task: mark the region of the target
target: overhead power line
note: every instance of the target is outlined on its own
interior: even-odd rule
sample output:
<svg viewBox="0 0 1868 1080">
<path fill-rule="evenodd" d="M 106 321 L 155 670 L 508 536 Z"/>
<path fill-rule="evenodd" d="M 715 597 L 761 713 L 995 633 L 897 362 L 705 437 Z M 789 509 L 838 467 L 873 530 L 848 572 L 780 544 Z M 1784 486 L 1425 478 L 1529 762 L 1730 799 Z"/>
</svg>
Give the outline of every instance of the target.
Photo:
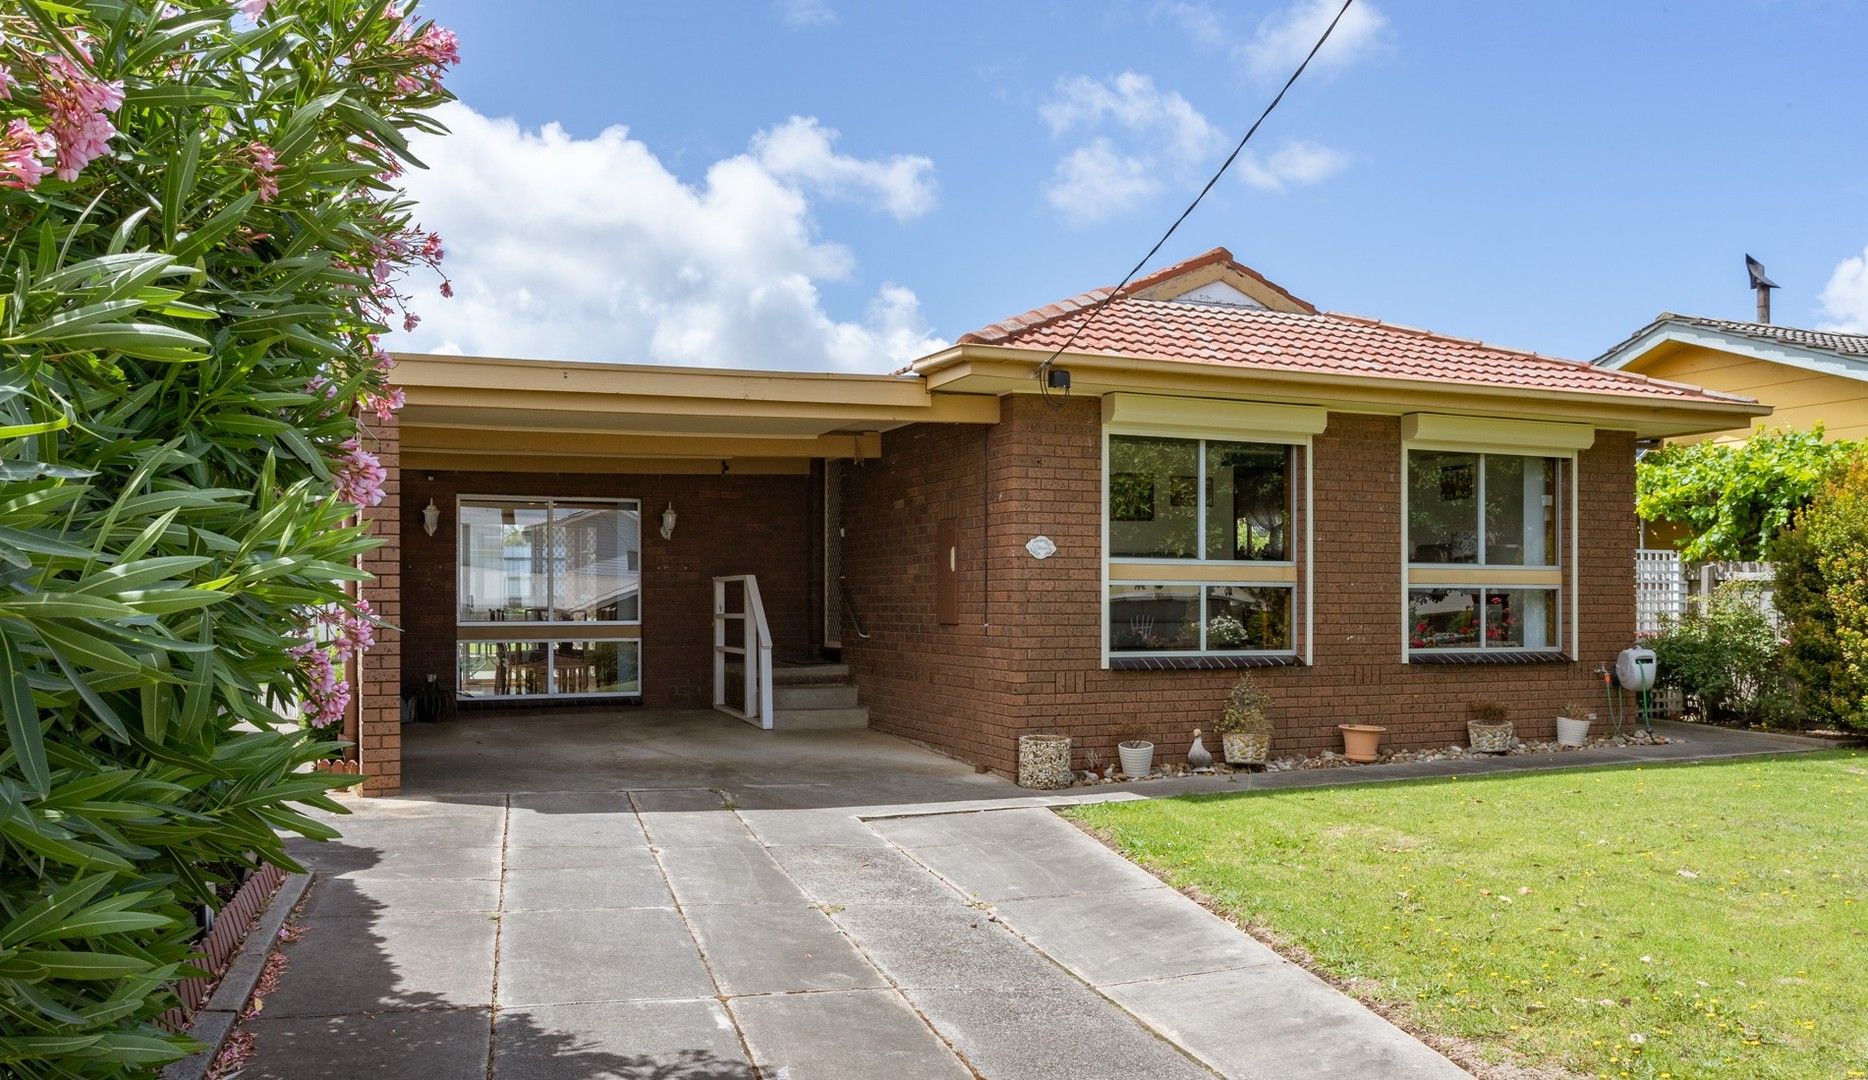
<svg viewBox="0 0 1868 1080">
<path fill-rule="evenodd" d="M 1135 264 L 1115 287 L 1095 305 L 1088 317 L 1080 321 L 1067 340 L 1049 355 L 1035 370 L 1041 386 L 1045 386 L 1049 368 L 1101 314 L 1103 310 L 1153 258 L 1198 206 L 1236 160 L 1262 125 L 1278 106 L 1329 38 L 1355 0 L 1345 0 L 1322 34 L 1280 89 L 1198 193 L 1142 258 Z"/>
</svg>

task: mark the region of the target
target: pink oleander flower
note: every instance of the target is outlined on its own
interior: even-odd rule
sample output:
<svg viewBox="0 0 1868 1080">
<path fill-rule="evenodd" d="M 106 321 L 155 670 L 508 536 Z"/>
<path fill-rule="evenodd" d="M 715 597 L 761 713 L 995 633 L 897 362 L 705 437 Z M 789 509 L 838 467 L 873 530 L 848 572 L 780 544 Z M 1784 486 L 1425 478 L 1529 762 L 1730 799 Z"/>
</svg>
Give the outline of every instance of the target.
<svg viewBox="0 0 1868 1080">
<path fill-rule="evenodd" d="M 439 288 L 440 295 L 445 298 L 453 298 L 454 292 L 450 280 L 443 280 Z"/>
<path fill-rule="evenodd" d="M 56 151 L 56 142 L 51 135 L 36 131 L 23 119 L 16 118 L 8 123 L 4 133 L 0 135 L 0 187 L 27 190 L 35 188 L 52 168 L 42 160 Z"/>
<path fill-rule="evenodd" d="M 363 449 L 357 439 L 351 438 L 340 445 L 345 454 L 336 462 L 333 472 L 335 489 L 339 498 L 361 507 L 375 507 L 386 497 L 382 487 L 387 475 L 376 456 Z"/>
<path fill-rule="evenodd" d="M 87 164 L 108 151 L 108 141 L 118 133 L 107 114 L 115 112 L 123 102 L 123 82 L 98 80 L 64 55 L 55 54 L 46 58 L 45 76 L 41 83 L 41 97 L 49 112 L 48 129 L 57 141 L 56 174 L 60 180 L 73 181 Z"/>
<path fill-rule="evenodd" d="M 382 394 L 370 392 L 364 395 L 363 407 L 375 415 L 379 422 L 387 422 L 405 405 L 405 393 L 402 387 L 396 387 Z"/>
<path fill-rule="evenodd" d="M 305 642 L 288 650 L 288 654 L 296 659 L 307 683 L 304 697 L 300 704 L 303 717 L 309 725 L 327 728 L 341 725 L 350 699 L 350 688 L 337 670 L 330 650 L 316 642 Z"/>
<path fill-rule="evenodd" d="M 242 14 L 257 22 L 270 6 L 271 0 L 239 0 L 236 6 Z"/>
<path fill-rule="evenodd" d="M 253 142 L 245 149 L 256 178 L 259 200 L 263 203 L 272 201 L 280 194 L 277 179 L 278 167 L 274 151 L 263 143 Z"/>
<path fill-rule="evenodd" d="M 404 312 L 403 327 L 406 333 L 414 331 L 421 321 L 419 315 L 411 312 Z"/>
<path fill-rule="evenodd" d="M 11 100 L 12 96 L 11 90 L 18 82 L 7 65 L 0 63 L 0 100 Z"/>
</svg>

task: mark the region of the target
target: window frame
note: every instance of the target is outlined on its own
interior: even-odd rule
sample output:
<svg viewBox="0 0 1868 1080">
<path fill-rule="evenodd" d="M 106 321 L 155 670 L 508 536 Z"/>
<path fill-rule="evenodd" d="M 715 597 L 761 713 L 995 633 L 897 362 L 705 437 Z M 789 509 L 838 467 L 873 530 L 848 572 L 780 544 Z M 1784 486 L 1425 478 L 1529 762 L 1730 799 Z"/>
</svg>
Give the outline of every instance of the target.
<svg viewBox="0 0 1868 1080">
<path fill-rule="evenodd" d="M 1240 428 L 1104 422 L 1101 426 L 1101 462 L 1098 511 L 1100 531 L 1099 649 L 1101 669 L 1111 669 L 1113 659 L 1153 662 L 1151 666 L 1215 666 L 1229 660 L 1250 663 L 1311 663 L 1313 632 L 1313 436 Z M 1276 588 L 1290 594 L 1290 646 L 1280 649 L 1112 650 L 1111 645 L 1111 610 L 1113 589 L 1125 585 L 1197 588 L 1202 643 L 1207 635 L 1208 587 Z M 1196 558 L 1157 558 L 1111 554 L 1111 440 L 1124 437 L 1196 441 Z M 1206 558 L 1208 497 L 1207 446 L 1213 442 L 1287 447 L 1287 520 L 1294 533 L 1286 542 L 1291 558 L 1276 561 Z M 1168 572 L 1144 577 L 1114 572 L 1117 566 L 1160 567 Z M 1297 501 L 1302 490 L 1301 516 Z"/>
<path fill-rule="evenodd" d="M 636 497 L 587 496 L 563 494 L 524 495 L 516 494 L 479 494 L 463 492 L 455 494 L 454 690 L 464 700 L 489 702 L 594 699 L 640 699 L 645 673 L 641 630 L 647 597 L 641 565 L 643 549 L 642 498 Z M 463 505 L 544 504 L 548 528 L 554 523 L 558 503 L 599 504 L 621 509 L 633 507 L 637 520 L 637 568 L 636 615 L 633 619 L 595 620 L 547 619 L 463 621 L 459 594 L 463 555 L 459 532 Z M 530 646 L 545 645 L 547 689 L 544 693 L 512 694 L 469 694 L 462 684 L 460 646 L 465 642 Z M 556 652 L 562 642 L 614 642 L 634 648 L 637 675 L 635 691 L 558 692 Z M 556 566 L 549 556 L 545 561 L 545 613 L 556 615 Z"/>
<path fill-rule="evenodd" d="M 1578 594 L 1578 451 L 1567 448 L 1403 439 L 1401 447 L 1399 537 L 1402 584 L 1399 606 L 1399 643 L 1403 662 L 1532 660 L 1557 657 L 1572 659 L 1579 630 L 1576 598 Z M 1488 458 L 1501 456 L 1556 460 L 1554 561 L 1536 565 L 1487 563 L 1485 488 Z M 1415 451 L 1466 453 L 1476 455 L 1475 499 L 1476 531 L 1473 562 L 1414 562 L 1410 512 L 1412 455 Z M 1452 647 L 1416 647 L 1413 643 L 1413 593 L 1437 588 L 1479 593 L 1479 628 L 1477 645 Z M 1496 591 L 1549 591 L 1556 606 L 1555 619 L 1556 641 L 1545 645 L 1488 646 L 1484 620 L 1489 609 L 1488 596 Z"/>
</svg>

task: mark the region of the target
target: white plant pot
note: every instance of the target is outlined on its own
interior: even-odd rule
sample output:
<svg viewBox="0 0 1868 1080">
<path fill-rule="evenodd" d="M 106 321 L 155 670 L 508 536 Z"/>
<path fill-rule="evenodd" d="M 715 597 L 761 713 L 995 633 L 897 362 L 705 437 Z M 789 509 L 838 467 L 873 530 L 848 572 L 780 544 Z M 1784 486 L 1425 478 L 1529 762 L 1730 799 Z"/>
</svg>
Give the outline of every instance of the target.
<svg viewBox="0 0 1868 1080">
<path fill-rule="evenodd" d="M 1118 745 L 1118 750 L 1122 772 L 1129 777 L 1145 777 L 1151 773 L 1154 744 L 1150 742 L 1125 743 Z"/>
<path fill-rule="evenodd" d="M 1559 716 L 1556 721 L 1557 731 L 1557 740 L 1560 745 L 1571 747 L 1581 747 L 1587 744 L 1591 722 L 1589 718 L 1579 719 Z"/>
</svg>

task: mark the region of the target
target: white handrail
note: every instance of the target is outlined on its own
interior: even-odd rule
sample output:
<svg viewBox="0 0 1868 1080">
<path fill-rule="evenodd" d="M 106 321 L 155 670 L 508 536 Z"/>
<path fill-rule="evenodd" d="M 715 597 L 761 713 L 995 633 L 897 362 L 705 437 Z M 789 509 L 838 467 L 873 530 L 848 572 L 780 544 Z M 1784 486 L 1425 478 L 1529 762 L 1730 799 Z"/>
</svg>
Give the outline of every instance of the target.
<svg viewBox="0 0 1868 1080">
<path fill-rule="evenodd" d="M 717 709 L 739 717 L 768 730 L 773 728 L 772 639 L 755 574 L 714 576 L 714 704 Z M 742 656 L 744 682 L 741 708 L 735 708 L 726 701 L 726 662 L 729 655 Z M 733 612 L 726 611 L 726 590 L 729 582 L 741 582 L 743 590 L 743 611 Z M 741 645 L 727 645 L 727 621 L 737 618 L 741 623 Z"/>
</svg>

